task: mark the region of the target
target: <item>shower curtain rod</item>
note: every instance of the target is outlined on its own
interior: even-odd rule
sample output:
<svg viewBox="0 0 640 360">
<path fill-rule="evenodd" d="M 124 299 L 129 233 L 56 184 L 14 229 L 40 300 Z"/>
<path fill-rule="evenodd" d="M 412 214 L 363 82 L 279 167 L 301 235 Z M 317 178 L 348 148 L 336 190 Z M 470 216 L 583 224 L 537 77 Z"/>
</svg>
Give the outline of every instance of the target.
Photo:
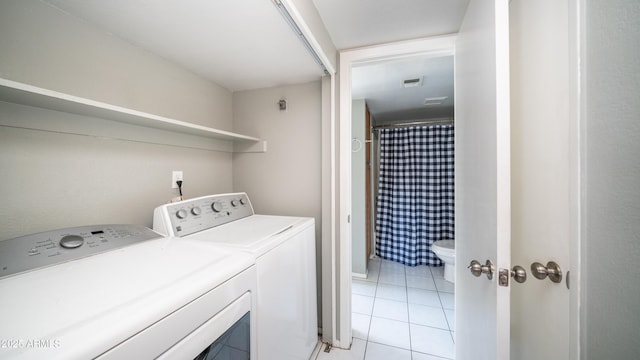
<svg viewBox="0 0 640 360">
<path fill-rule="evenodd" d="M 375 130 L 383 128 L 389 128 L 406 127 L 410 126 L 431 125 L 454 125 L 454 119 L 435 119 L 433 120 L 414 121 L 406 122 L 399 122 L 391 124 L 386 124 L 371 126 Z"/>
</svg>

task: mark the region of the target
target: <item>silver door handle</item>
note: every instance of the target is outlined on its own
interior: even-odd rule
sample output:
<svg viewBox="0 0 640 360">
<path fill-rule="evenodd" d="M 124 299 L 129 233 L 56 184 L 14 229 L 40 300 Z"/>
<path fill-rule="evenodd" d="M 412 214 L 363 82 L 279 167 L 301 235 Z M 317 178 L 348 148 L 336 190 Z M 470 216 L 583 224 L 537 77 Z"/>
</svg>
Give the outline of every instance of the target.
<svg viewBox="0 0 640 360">
<path fill-rule="evenodd" d="M 514 278 L 515 281 L 519 283 L 523 283 L 526 281 L 527 277 L 526 270 L 521 266 L 518 265 L 514 266 L 510 272 L 510 276 Z"/>
<path fill-rule="evenodd" d="M 509 280 L 512 276 L 516 282 L 521 283 L 525 282 L 527 277 L 526 271 L 522 266 L 516 265 L 512 269 L 504 268 L 500 268 L 498 274 L 498 286 L 509 287 Z"/>
<path fill-rule="evenodd" d="M 534 262 L 531 266 L 532 275 L 536 278 L 542 280 L 548 277 L 552 282 L 556 283 L 560 283 L 562 280 L 562 271 L 559 265 L 553 261 L 549 261 L 546 267 L 538 262 Z"/>
<path fill-rule="evenodd" d="M 468 267 L 473 275 L 477 277 L 481 276 L 481 274 L 486 274 L 488 279 L 491 280 L 493 277 L 494 270 L 495 268 L 491 261 L 490 260 L 486 260 L 486 264 L 482 265 L 481 263 L 476 260 L 472 260 L 469 266 Z"/>
</svg>

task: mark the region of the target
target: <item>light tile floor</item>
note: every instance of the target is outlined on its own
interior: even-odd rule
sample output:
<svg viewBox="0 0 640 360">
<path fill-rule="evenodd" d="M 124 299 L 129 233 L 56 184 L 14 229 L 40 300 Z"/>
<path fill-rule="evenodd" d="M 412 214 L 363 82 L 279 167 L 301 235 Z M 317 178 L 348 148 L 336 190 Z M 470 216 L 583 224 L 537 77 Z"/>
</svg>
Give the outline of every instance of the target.
<svg viewBox="0 0 640 360">
<path fill-rule="evenodd" d="M 454 337 L 455 325 L 454 284 L 443 279 L 443 267 L 430 267 L 426 266 L 410 267 L 387 260 L 372 259 L 369 264 L 368 279 L 353 279 L 352 288 L 352 312 L 353 342 L 351 350 L 333 349 L 328 353 L 319 350 L 316 360 L 421 360 L 454 359 Z"/>
</svg>

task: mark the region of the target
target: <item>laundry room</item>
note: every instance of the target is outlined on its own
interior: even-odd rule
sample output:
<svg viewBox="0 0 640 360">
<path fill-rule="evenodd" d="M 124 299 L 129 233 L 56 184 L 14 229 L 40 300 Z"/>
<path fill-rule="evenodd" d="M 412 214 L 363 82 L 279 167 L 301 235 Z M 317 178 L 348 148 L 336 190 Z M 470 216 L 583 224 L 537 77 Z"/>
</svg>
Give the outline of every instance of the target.
<svg viewBox="0 0 640 360">
<path fill-rule="evenodd" d="M 0 359 L 244 359 L 248 360 L 415 359 L 640 359 L 637 300 L 640 296 L 640 269 L 618 270 L 619 264 L 639 262 L 640 200 L 638 69 L 640 10 L 637 0 L 494 0 L 405 0 L 394 2 L 377 0 L 0 0 L 0 351 Z M 446 167 L 446 190 L 433 196 L 450 201 L 428 215 L 413 215 L 400 203 L 395 220 L 447 217 L 448 230 L 431 250 L 416 241 L 430 261 L 418 264 L 375 253 L 380 237 L 376 225 L 383 154 L 382 132 L 416 127 L 453 129 L 446 156 L 433 147 L 425 150 Z M 449 112 L 382 121 L 370 94 L 382 87 L 369 70 L 389 78 L 395 92 L 421 90 L 443 75 L 409 67 L 410 60 L 442 61 L 451 85 L 450 93 L 419 95 L 419 108 L 446 105 Z M 408 187 L 436 173 L 415 172 L 406 178 L 399 170 L 394 177 Z M 397 79 L 389 63 L 412 73 Z M 409 153 L 402 140 L 397 155 Z M 358 92 L 359 75 L 368 89 Z M 410 97 L 392 98 L 396 106 Z"/>
<path fill-rule="evenodd" d="M 178 15 L 167 2 L 162 13 L 143 21 L 142 39 L 124 38 L 99 21 L 101 13 L 118 10 L 87 2 L 30 0 L 1 2 L 0 11 L 0 168 L 7 180 L 0 186 L 2 223 L 0 227 L 2 291 L 15 291 L 15 300 L 2 304 L 9 323 L 28 306 L 42 308 L 39 298 L 20 291 L 20 270 L 30 269 L 19 260 L 13 263 L 8 255 L 26 243 L 36 244 L 23 251 L 43 270 L 27 280 L 33 287 L 56 288 L 60 276 L 46 274 L 66 271 L 63 259 L 76 270 L 87 269 L 85 274 L 68 275 L 77 287 L 90 272 L 103 277 L 104 290 L 88 290 L 81 295 L 72 287 L 60 292 L 50 301 L 69 301 L 59 311 L 67 319 L 59 323 L 45 314 L 49 328 L 24 323 L 5 329 L 0 337 L 42 341 L 39 352 L 28 352 L 29 344 L 16 343 L 16 351 L 28 356 L 71 357 L 70 344 L 81 342 L 73 334 L 87 318 L 97 319 L 103 314 L 115 315 L 110 308 L 136 313 L 113 331 L 105 331 L 82 346 L 72 346 L 78 357 L 93 357 L 111 347 L 108 358 L 131 353 L 129 347 L 112 347 L 133 334 L 127 326 L 142 329 L 173 311 L 176 303 L 190 304 L 199 292 L 219 293 L 209 300 L 199 296 L 211 310 L 237 307 L 239 315 L 231 318 L 223 311 L 207 315 L 199 309 L 199 317 L 212 316 L 214 332 L 241 327 L 251 328 L 251 360 L 258 350 L 268 357 L 271 350 L 254 335 L 258 325 L 267 326 L 268 320 L 257 318 L 289 309 L 280 305 L 279 294 L 290 289 L 305 298 L 305 314 L 286 321 L 282 315 L 273 326 L 300 329 L 289 321 L 305 321 L 308 337 L 303 346 L 292 340 L 288 350 L 309 354 L 316 347 L 321 305 L 320 277 L 321 87 L 322 68 L 314 61 L 271 1 L 253 1 L 255 26 L 246 26 L 233 18 L 248 18 L 243 4 L 210 9 L 198 24 L 215 23 L 213 29 L 200 29 L 200 36 L 183 49 L 200 51 L 174 59 L 145 42 L 186 34 L 179 31 L 198 7 L 175 6 L 185 12 Z M 273 257 L 272 263 L 289 264 L 275 286 L 262 279 L 261 303 L 279 304 L 276 309 L 257 310 L 254 265 L 246 268 L 248 256 L 264 273 L 267 260 L 218 249 L 208 256 L 201 244 L 191 249 L 188 240 L 165 242 L 139 225 L 166 235 L 154 218 L 154 209 L 178 201 L 236 192 L 248 194 L 242 199 L 243 217 L 255 213 L 303 217 L 306 221 L 304 256 L 295 262 Z M 87 256 L 89 249 L 108 245 L 128 248 L 119 252 L 100 252 L 75 266 L 67 255 Z M 146 3 L 126 4 L 120 19 L 146 15 Z M 139 271 L 125 259 L 142 250 L 146 245 L 145 266 Z M 176 29 L 159 30 L 150 41 L 144 34 L 177 18 Z M 217 206 L 210 202 L 195 219 L 218 216 Z M 156 293 L 153 307 L 130 299 L 146 297 L 145 293 Z M 230 218 L 236 199 L 225 205 L 221 218 Z M 267 45 L 287 52 L 291 62 L 283 61 Z M 296 266 L 307 269 L 304 287 L 295 281 L 302 272 Z M 172 332 L 159 329 L 160 335 L 147 332 L 156 342 Z M 141 246 L 120 243 L 124 238 L 140 240 Z M 176 39 L 169 39 L 167 47 L 176 53 Z M 39 260 L 43 257 L 61 260 L 62 265 Z M 100 320 L 90 320 L 89 326 L 106 327 Z M 237 48 L 240 55 L 219 56 Z M 299 232 L 283 225 L 285 235 Z M 99 299 L 110 288 L 114 297 Z M 39 328 L 50 333 L 47 338 L 34 330 Z M 96 303 L 93 309 L 82 307 L 81 303 Z M 181 174 L 181 184 L 175 182 L 175 171 Z M 159 300 L 159 291 L 173 294 Z M 129 277 L 120 274 L 126 270 L 137 273 Z M 263 295 L 275 290 L 273 301 Z M 208 284 L 196 291 L 198 281 Z M 39 240 L 36 235 L 41 232 L 48 239 Z M 1 352 L 0 358 L 18 354 Z M 224 28 L 239 35 L 229 37 Z M 226 336 L 219 333 L 214 345 Z M 301 64 L 301 71 L 289 62 Z M 218 33 L 215 39 L 206 30 Z M 199 32 L 187 28 L 188 35 Z M 192 60 L 201 65 L 184 64 Z M 192 274 L 203 273 L 200 280 Z M 169 256 L 162 249 L 172 249 Z"/>
<path fill-rule="evenodd" d="M 312 216 L 319 222 L 320 204 L 320 69 L 316 79 L 299 84 L 269 84 L 264 90 L 232 91 L 161 57 L 123 40 L 47 2 L 33 1 L 3 1 L 0 17 L 0 78 L 93 101 L 225 132 L 242 132 L 241 136 L 259 138 L 259 152 L 233 153 L 237 140 L 223 140 L 178 129 L 174 131 L 151 125 L 123 122 L 95 111 L 58 111 L 46 106 L 25 106 L 22 100 L 1 102 L 0 164 L 5 180 L 1 186 L 2 202 L 0 212 L 4 218 L 0 240 L 49 229 L 98 223 L 134 223 L 151 226 L 153 208 L 179 195 L 172 185 L 172 171 L 182 171 L 184 198 L 235 191 L 246 191 L 256 198 L 254 206 L 264 212 Z M 289 108 L 280 112 L 277 102 L 285 98 Z"/>
</svg>

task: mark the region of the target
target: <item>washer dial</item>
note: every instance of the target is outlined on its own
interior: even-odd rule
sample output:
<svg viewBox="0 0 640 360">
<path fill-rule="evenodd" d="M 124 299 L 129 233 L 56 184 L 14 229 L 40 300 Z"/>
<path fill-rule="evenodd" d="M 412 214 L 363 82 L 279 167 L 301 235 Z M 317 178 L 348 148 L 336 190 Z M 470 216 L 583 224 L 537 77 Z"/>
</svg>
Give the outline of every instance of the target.
<svg viewBox="0 0 640 360">
<path fill-rule="evenodd" d="M 217 202 L 213 202 L 211 206 L 212 210 L 217 213 L 223 210 L 223 206 L 222 203 L 215 201 Z"/>
<path fill-rule="evenodd" d="M 78 235 L 66 235 L 61 239 L 59 243 L 61 247 L 68 249 L 74 249 L 79 247 L 83 245 L 84 243 L 84 238 Z"/>
<path fill-rule="evenodd" d="M 182 209 L 181 209 L 176 212 L 176 217 L 180 219 L 182 219 L 186 218 L 188 214 L 186 210 Z"/>
</svg>

